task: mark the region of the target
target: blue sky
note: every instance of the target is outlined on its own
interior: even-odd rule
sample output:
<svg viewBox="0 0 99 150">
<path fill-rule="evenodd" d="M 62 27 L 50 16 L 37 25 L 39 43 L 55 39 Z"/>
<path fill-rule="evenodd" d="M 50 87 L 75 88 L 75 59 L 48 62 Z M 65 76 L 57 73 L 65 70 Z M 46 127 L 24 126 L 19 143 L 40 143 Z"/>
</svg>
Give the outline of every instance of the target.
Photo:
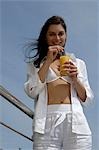
<svg viewBox="0 0 99 150">
<path fill-rule="evenodd" d="M 15 0 L 10 1 L 5 0 L 1 0 L 0 3 L 1 10 L 0 17 L 1 18 L 0 25 L 0 61 L 0 83 L 6 88 L 14 95 L 30 108 L 33 110 L 33 100 L 26 95 L 24 91 L 24 83 L 26 79 L 26 65 L 24 61 L 24 52 L 23 48 L 27 41 L 33 38 L 37 38 L 41 28 L 43 24 L 50 16 L 54 15 L 58 15 L 63 16 L 65 20 L 67 25 L 68 33 L 68 38 L 66 47 L 66 51 L 75 53 L 74 54 L 78 57 L 85 60 L 88 69 L 89 81 L 95 96 L 94 100 L 93 105 L 88 108 L 85 111 L 89 123 L 93 133 L 93 150 L 99 150 L 99 128 L 98 130 L 99 118 L 98 120 L 99 112 L 98 108 L 99 102 L 98 98 L 99 96 L 98 91 L 99 85 L 99 81 L 98 77 L 99 73 L 98 65 L 99 61 L 98 60 L 99 54 L 98 50 L 99 46 L 98 42 L 99 38 L 99 31 L 98 27 L 99 17 L 98 0 L 56 0 L 45 0 L 47 1 L 41 0 L 19 0 L 15 1 Z M 32 120 L 15 107 L 5 100 L 4 98 L 0 97 L 0 119 L 14 128 L 27 135 L 31 137 L 32 135 Z M 24 150 L 32 150 L 32 142 L 9 130 L 2 126 L 0 126 L 0 148 L 4 148 L 4 150 L 15 150 L 20 147 Z"/>
</svg>

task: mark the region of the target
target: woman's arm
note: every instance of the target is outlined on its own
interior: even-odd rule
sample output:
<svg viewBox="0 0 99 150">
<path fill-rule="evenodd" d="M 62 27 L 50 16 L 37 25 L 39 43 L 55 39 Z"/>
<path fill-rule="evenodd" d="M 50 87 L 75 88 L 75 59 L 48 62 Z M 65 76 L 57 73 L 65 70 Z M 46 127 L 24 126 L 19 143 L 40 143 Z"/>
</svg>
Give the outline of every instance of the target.
<svg viewBox="0 0 99 150">
<path fill-rule="evenodd" d="M 46 59 L 44 63 L 41 67 L 38 72 L 39 77 L 42 83 L 46 82 L 45 81 L 46 76 L 50 65 L 51 63 L 51 61 L 47 59 Z"/>
<path fill-rule="evenodd" d="M 27 70 L 28 68 L 27 73 L 27 79 L 24 85 L 24 89 L 27 95 L 32 98 L 34 99 L 38 99 L 37 98 L 39 94 L 45 86 L 46 83 L 42 83 L 42 82 L 39 77 L 38 72 L 39 69 L 35 68 L 34 64 L 32 63 L 28 63 Z"/>
<path fill-rule="evenodd" d="M 86 100 L 87 95 L 86 94 L 86 90 L 82 83 L 81 84 L 80 80 L 76 77 L 72 79 L 73 84 L 78 96 L 81 100 L 83 102 L 87 101 Z"/>
<path fill-rule="evenodd" d="M 73 86 L 75 89 L 79 98 L 81 101 L 81 102 L 85 103 L 86 101 L 86 104 L 88 100 L 89 101 L 88 99 L 90 99 L 90 100 L 93 99 L 93 94 L 88 81 L 87 71 L 86 67 L 85 62 L 79 59 L 76 60 L 76 65 L 72 62 L 66 62 L 64 66 L 64 68 L 68 74 L 68 75 L 72 80 Z"/>
<path fill-rule="evenodd" d="M 77 59 L 77 69 L 78 75 L 77 73 L 77 78 L 73 78 L 72 80 L 73 80 L 74 87 L 75 87 L 77 94 L 81 101 L 82 105 L 86 106 L 90 104 L 91 102 L 92 104 L 93 97 L 94 97 L 92 89 L 91 89 L 89 84 L 87 71 L 85 62 L 79 59 Z"/>
<path fill-rule="evenodd" d="M 48 51 L 47 55 L 46 60 L 38 72 L 39 77 L 42 82 L 44 82 L 49 68 L 50 64 L 54 61 L 56 57 L 59 52 L 63 51 L 64 48 L 58 45 L 53 45 L 55 46 L 50 46 L 48 47 Z"/>
</svg>

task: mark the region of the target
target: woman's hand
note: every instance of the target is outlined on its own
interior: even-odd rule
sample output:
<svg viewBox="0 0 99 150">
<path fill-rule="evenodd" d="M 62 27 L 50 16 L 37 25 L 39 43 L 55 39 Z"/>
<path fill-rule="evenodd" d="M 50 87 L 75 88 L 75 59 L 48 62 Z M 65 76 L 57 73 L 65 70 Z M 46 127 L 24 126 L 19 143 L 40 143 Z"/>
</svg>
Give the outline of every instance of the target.
<svg viewBox="0 0 99 150">
<path fill-rule="evenodd" d="M 81 100 L 81 101 L 85 102 L 87 95 L 86 97 L 86 92 L 85 88 L 78 78 L 77 77 L 78 72 L 77 68 L 74 64 L 74 63 L 70 61 L 63 64 L 65 65 L 61 66 L 64 68 L 64 72 L 65 70 L 67 74 L 70 78 L 71 77 L 73 85 L 74 85 L 76 91 L 78 96 Z"/>
<path fill-rule="evenodd" d="M 55 46 L 50 46 L 48 47 L 47 60 L 48 60 L 52 63 L 55 59 L 57 55 L 59 52 L 64 50 L 64 48 L 63 47 L 58 45 L 53 45 Z"/>
<path fill-rule="evenodd" d="M 74 63 L 70 61 L 65 63 L 64 64 L 62 67 L 65 72 L 66 70 L 67 75 L 73 79 L 71 80 L 75 80 L 77 77 L 78 72 L 77 68 L 74 64 Z"/>
</svg>

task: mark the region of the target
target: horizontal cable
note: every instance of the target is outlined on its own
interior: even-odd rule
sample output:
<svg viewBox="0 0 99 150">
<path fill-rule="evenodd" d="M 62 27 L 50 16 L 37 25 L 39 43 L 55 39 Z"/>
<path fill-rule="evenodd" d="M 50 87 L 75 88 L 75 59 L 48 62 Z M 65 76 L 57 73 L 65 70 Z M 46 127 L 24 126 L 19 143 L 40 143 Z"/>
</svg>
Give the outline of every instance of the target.
<svg viewBox="0 0 99 150">
<path fill-rule="evenodd" d="M 32 141 L 34 140 L 29 137 L 18 131 L 7 125 L 1 121 L 0 120 L 0 124 L 11 130 L 24 137 L 25 138 L 26 138 L 31 141 L 34 142 Z"/>
</svg>

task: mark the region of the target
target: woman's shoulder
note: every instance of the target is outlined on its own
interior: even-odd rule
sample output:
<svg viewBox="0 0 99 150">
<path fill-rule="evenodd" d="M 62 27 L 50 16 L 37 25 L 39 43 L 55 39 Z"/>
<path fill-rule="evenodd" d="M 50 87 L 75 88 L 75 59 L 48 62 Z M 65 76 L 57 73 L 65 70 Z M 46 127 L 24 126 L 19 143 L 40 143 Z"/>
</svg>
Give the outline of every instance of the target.
<svg viewBox="0 0 99 150">
<path fill-rule="evenodd" d="M 33 62 L 28 62 L 27 64 L 27 68 L 28 72 L 32 72 L 32 73 L 37 71 L 39 69 L 37 68 L 36 68 Z"/>
<path fill-rule="evenodd" d="M 82 59 L 77 57 L 77 55 L 76 57 L 74 53 L 68 53 L 69 56 L 70 54 L 71 59 L 75 62 L 81 64 L 85 64 L 85 61 Z"/>
<path fill-rule="evenodd" d="M 81 68 L 85 68 L 86 66 L 86 64 L 84 60 L 80 58 L 76 58 L 77 66 Z"/>
<path fill-rule="evenodd" d="M 80 63 L 84 63 L 86 62 L 82 59 L 77 57 L 76 60 L 76 61 Z"/>
<path fill-rule="evenodd" d="M 34 63 L 32 62 L 28 62 L 27 65 L 28 67 L 32 67 L 35 68 Z"/>
</svg>

